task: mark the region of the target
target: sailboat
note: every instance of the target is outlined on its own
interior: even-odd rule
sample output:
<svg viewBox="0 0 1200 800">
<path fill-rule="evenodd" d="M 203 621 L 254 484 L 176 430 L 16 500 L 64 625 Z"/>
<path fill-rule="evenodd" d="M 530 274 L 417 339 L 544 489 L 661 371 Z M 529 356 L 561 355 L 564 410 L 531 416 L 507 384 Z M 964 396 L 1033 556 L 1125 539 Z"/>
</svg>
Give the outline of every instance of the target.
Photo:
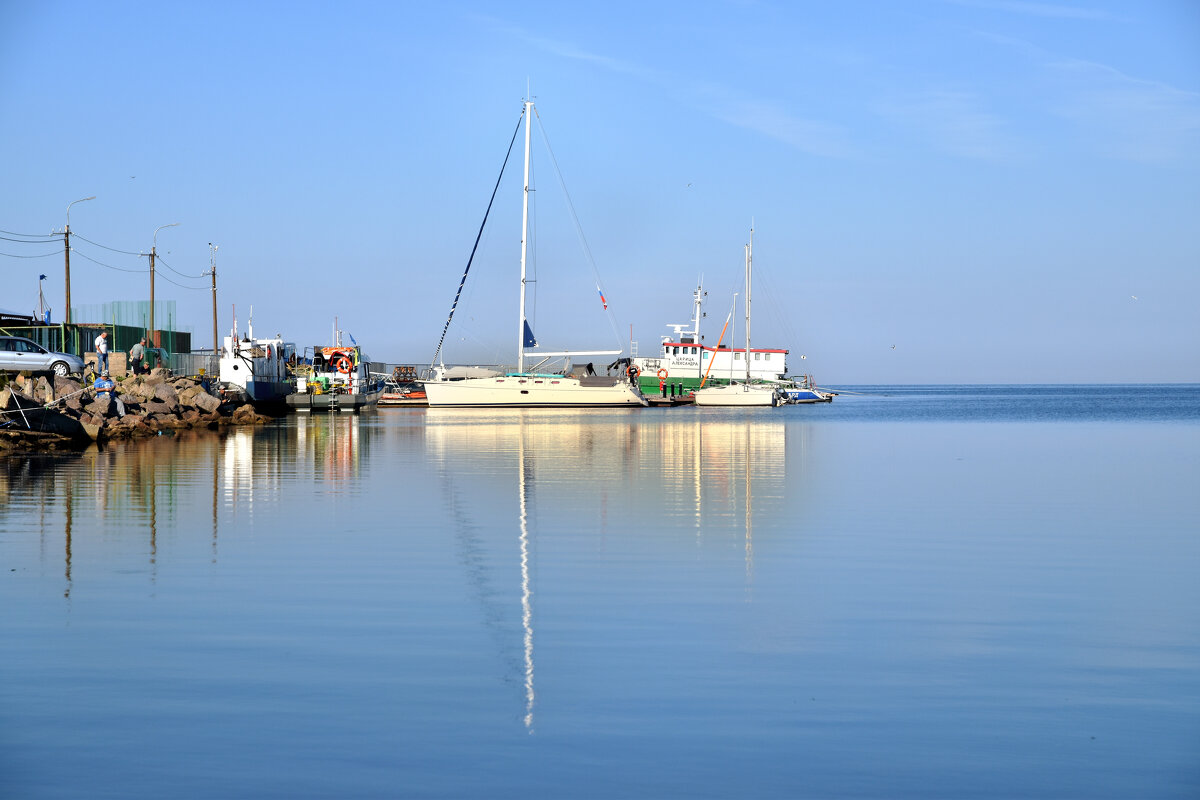
<svg viewBox="0 0 1200 800">
<path fill-rule="evenodd" d="M 589 367 L 582 376 L 536 370 L 553 358 L 617 357 L 621 350 L 548 352 L 536 350 L 537 344 L 526 317 L 526 260 L 529 229 L 530 157 L 531 127 L 534 103 L 526 99 L 522 114 L 524 118 L 524 181 L 520 273 L 520 296 L 516 372 L 499 375 L 454 379 L 444 366 L 435 367 L 424 385 L 429 407 L 589 407 L 644 406 L 648 403 L 637 387 L 635 374 L 598 375 Z M 541 359 L 532 370 L 526 371 L 527 347 L 535 350 L 527 355 Z"/>
<path fill-rule="evenodd" d="M 746 312 L 746 325 L 744 358 L 746 375 L 743 383 L 731 381 L 728 385 L 714 386 L 698 389 L 694 394 L 696 406 L 705 406 L 774 407 L 780 403 L 780 397 L 773 384 L 751 383 L 751 368 L 750 364 L 751 344 L 751 288 L 753 229 L 751 227 L 750 240 L 745 250 Z"/>
</svg>

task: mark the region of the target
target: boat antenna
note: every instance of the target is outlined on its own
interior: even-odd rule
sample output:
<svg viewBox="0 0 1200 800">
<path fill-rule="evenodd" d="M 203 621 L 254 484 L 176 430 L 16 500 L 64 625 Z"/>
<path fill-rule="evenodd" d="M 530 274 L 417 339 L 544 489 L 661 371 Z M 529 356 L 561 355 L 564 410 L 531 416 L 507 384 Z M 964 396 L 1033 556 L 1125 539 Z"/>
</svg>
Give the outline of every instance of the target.
<svg viewBox="0 0 1200 800">
<path fill-rule="evenodd" d="M 431 369 L 439 363 L 439 358 L 446 335 L 462 293 L 463 288 L 481 239 L 482 234 L 508 162 L 517 136 L 520 130 L 521 123 L 525 116 L 525 111 L 523 107 L 498 177 L 474 243 L 465 269 L 453 300 L 451 308 L 440 339 L 430 365 Z"/>
</svg>

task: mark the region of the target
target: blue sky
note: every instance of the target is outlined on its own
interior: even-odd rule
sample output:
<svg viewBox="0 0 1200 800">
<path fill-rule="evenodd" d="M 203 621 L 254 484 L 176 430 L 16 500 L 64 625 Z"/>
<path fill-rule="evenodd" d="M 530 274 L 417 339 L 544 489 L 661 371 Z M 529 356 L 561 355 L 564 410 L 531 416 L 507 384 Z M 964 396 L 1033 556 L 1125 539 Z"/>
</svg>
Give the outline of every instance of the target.
<svg viewBox="0 0 1200 800">
<path fill-rule="evenodd" d="M 687 321 L 691 292 L 701 275 L 709 293 L 703 333 L 712 344 L 742 285 L 743 246 L 755 224 L 754 344 L 791 349 L 791 372 L 812 372 L 820 383 L 1200 381 L 1200 5 L 1188 0 L 1138 3 L 914 0 L 910 2 L 300 3 L 213 4 L 0 2 L 0 231 L 40 234 L 63 228 L 68 203 L 95 194 L 71 209 L 73 303 L 147 298 L 146 252 L 159 225 L 158 252 L 173 271 L 159 270 L 155 299 L 177 301 L 182 326 L 211 344 L 211 292 L 204 274 L 216 242 L 220 330 L 253 307 L 256 329 L 309 345 L 326 343 L 335 318 L 378 360 L 418 363 L 431 359 L 529 85 L 542 123 L 535 126 L 535 330 L 543 346 L 614 348 L 635 340 L 642 355 L 655 350 L 667 324 Z M 516 347 L 520 205 L 520 152 L 505 178 L 445 349 L 447 361 L 512 361 Z M 0 308 L 35 309 L 39 274 L 58 318 L 64 302 L 61 247 L 0 240 Z M 544 129 L 569 199 L 539 138 Z M 606 314 L 595 291 L 599 281 L 610 304 Z"/>
</svg>

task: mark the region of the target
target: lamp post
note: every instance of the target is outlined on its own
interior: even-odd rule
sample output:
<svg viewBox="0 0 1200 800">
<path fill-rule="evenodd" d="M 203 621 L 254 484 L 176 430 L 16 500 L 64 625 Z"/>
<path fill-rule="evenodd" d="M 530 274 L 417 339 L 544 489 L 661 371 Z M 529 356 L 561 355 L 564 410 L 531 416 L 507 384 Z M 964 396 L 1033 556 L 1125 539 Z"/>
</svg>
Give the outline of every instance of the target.
<svg viewBox="0 0 1200 800">
<path fill-rule="evenodd" d="M 154 232 L 152 248 L 149 258 L 150 268 L 150 285 L 149 318 L 150 335 L 153 346 L 159 347 L 160 343 L 155 326 L 154 311 L 154 301 L 155 297 L 154 284 L 155 271 L 156 243 L 157 233 L 165 227 L 170 227 L 177 226 L 181 223 L 176 222 L 160 226 Z"/>
<path fill-rule="evenodd" d="M 65 323 L 71 324 L 71 296 L 70 273 L 70 249 L 69 238 L 70 234 L 69 221 L 69 214 L 71 206 L 77 203 L 95 199 L 95 195 L 87 198 L 83 198 L 79 200 L 73 201 L 67 206 L 66 216 L 67 220 L 64 232 L 65 260 Z"/>
<path fill-rule="evenodd" d="M 212 323 L 213 327 L 214 357 L 218 356 L 217 302 L 216 276 L 215 257 L 219 246 L 210 242 L 210 273 L 212 280 L 212 310 L 213 314 Z"/>
</svg>

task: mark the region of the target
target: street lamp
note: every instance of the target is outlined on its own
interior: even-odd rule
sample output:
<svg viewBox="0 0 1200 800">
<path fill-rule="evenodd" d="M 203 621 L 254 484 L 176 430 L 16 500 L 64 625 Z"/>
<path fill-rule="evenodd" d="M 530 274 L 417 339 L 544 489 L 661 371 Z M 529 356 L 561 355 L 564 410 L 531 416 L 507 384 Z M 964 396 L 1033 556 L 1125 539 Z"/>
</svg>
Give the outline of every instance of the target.
<svg viewBox="0 0 1200 800">
<path fill-rule="evenodd" d="M 212 300 L 213 322 L 213 338 L 214 342 L 213 353 L 214 357 L 218 357 L 217 304 L 216 271 L 215 263 L 217 251 L 220 247 L 210 242 L 210 272 L 212 280 Z"/>
<path fill-rule="evenodd" d="M 95 196 L 73 201 L 68 204 L 66 214 L 67 221 L 64 233 L 65 259 L 65 323 L 71 324 L 70 266 L 70 261 L 69 257 L 70 251 L 69 238 L 70 234 L 69 221 L 69 214 L 71 206 L 77 203 L 95 199 Z"/>
<path fill-rule="evenodd" d="M 154 301 L 155 297 L 154 286 L 157 233 L 165 227 L 170 227 L 177 226 L 181 223 L 176 222 L 160 226 L 154 232 L 152 248 L 150 255 L 150 293 L 149 310 L 150 336 L 154 347 L 161 347 L 159 339 L 156 334 L 154 311 Z"/>
</svg>

